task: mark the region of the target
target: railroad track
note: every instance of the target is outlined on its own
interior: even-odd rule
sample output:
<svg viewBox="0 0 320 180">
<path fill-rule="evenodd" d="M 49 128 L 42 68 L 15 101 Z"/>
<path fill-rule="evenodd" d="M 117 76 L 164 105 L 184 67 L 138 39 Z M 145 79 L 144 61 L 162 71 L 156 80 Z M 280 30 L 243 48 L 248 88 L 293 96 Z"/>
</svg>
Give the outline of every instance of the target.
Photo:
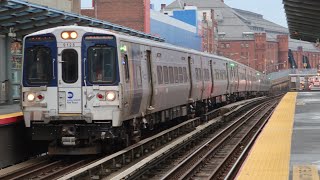
<svg viewBox="0 0 320 180">
<path fill-rule="evenodd" d="M 25 167 L 12 171 L 9 173 L 2 175 L 0 175 L 0 179 L 3 180 L 25 180 L 23 179 L 30 180 L 28 179 L 37 180 L 45 180 L 56 179 L 71 171 L 75 170 L 95 160 L 97 158 L 90 157 L 92 158 L 83 158 L 79 157 L 73 158 L 68 157 L 52 158 L 47 157 L 42 160 L 38 162 L 35 162 Z"/>
<path fill-rule="evenodd" d="M 148 177 L 150 177 L 150 171 L 143 171 L 145 167 L 149 170 L 162 162 L 166 158 L 153 158 L 152 155 L 157 154 L 161 151 L 160 153 L 168 157 L 172 157 L 172 154 L 180 154 L 176 156 L 181 158 L 176 161 L 173 167 L 167 166 L 168 170 L 172 169 L 176 165 L 200 147 L 199 138 L 203 141 L 209 141 L 211 137 L 207 134 L 215 134 L 216 130 L 220 128 L 220 126 L 230 124 L 229 120 L 238 115 L 240 111 L 265 101 L 268 98 L 256 98 L 232 104 L 210 112 L 200 117 L 189 120 L 153 136 L 145 139 L 131 146 L 109 156 L 102 158 L 95 157 L 87 158 L 81 157 L 83 158 L 46 158 L 21 169 L 21 168 L 4 175 L 0 175 L 0 179 L 85 179 L 100 179 L 106 177 L 109 179 L 122 179 L 117 176 L 125 174 L 123 171 L 130 170 L 135 167 L 137 163 L 144 167 L 140 169 L 144 172 L 149 172 Z M 131 178 L 136 177 L 143 178 L 146 174 L 138 171 L 134 171 L 135 173 L 124 178 Z M 155 162 L 149 164 L 148 160 L 155 161 Z M 223 118 L 218 115 L 225 114 Z M 181 153 L 183 148 L 186 153 Z M 169 171 L 164 171 L 162 175 Z M 176 140 L 181 141 L 179 144 Z"/>
<path fill-rule="evenodd" d="M 254 125 L 245 120 L 261 119 L 262 116 L 266 116 L 264 120 L 268 119 L 265 112 L 269 111 L 270 115 L 273 108 L 271 108 L 267 102 L 267 104 L 259 105 L 255 102 L 242 107 L 237 108 L 233 111 L 225 114 L 223 118 L 219 117 L 214 123 L 212 121 L 206 124 L 205 127 L 200 128 L 194 132 L 189 133 L 187 138 L 179 143 L 175 142 L 169 147 L 150 156 L 126 170 L 115 176 L 108 176 L 107 179 L 203 179 L 207 179 L 211 177 L 215 177 L 213 179 L 219 178 L 222 171 L 227 176 L 231 176 L 226 169 L 231 169 L 236 170 L 231 161 L 232 160 L 236 161 L 245 143 L 242 140 L 241 143 L 234 143 L 238 140 L 231 140 L 229 145 L 226 137 L 235 137 L 239 139 L 240 135 L 239 131 L 242 129 L 248 129 L 246 125 Z M 219 164 L 210 164 L 217 167 L 212 169 L 207 169 L 208 173 L 214 171 L 213 175 L 205 172 L 201 172 L 201 168 L 205 167 L 202 163 L 206 164 L 208 159 L 211 159 L 214 163 L 218 160 L 209 156 L 208 150 L 214 152 L 220 163 Z M 231 148 L 235 144 L 239 145 L 238 148 L 233 148 L 237 154 L 231 152 L 227 159 L 225 151 Z M 252 138 L 246 135 L 246 140 L 251 142 Z M 274 108 L 277 103 L 277 101 L 271 100 L 273 103 Z M 251 128 L 253 133 L 258 128 Z M 258 112 L 262 112 L 260 118 Z M 249 113 L 247 109 L 252 109 Z M 240 164 L 241 160 L 236 162 Z M 199 159 L 203 160 L 198 163 Z M 216 147 L 215 143 L 219 143 Z M 194 166 L 195 171 L 192 170 Z M 259 133 L 255 133 L 256 136 Z M 257 107 L 252 108 L 257 105 Z"/>
<path fill-rule="evenodd" d="M 241 153 L 242 148 L 246 143 L 250 141 L 254 132 L 262 126 L 266 120 L 266 114 L 270 114 L 274 108 L 277 102 L 273 102 L 269 101 L 258 106 L 246 113 L 240 117 L 220 133 L 212 138 L 198 149 L 177 165 L 169 172 L 164 176 L 160 179 L 223 179 L 228 173 L 237 156 Z"/>
<path fill-rule="evenodd" d="M 101 159 L 85 167 L 79 169 L 60 178 L 61 179 L 100 179 L 104 178 L 111 179 L 137 178 L 141 179 L 151 169 L 162 162 L 167 158 L 172 158 L 172 154 L 178 153 L 183 149 L 187 149 L 187 147 L 192 147 L 197 143 L 199 138 L 208 139 L 204 137 L 209 134 L 213 134 L 222 124 L 228 124 L 231 119 L 238 115 L 240 111 L 256 105 L 267 99 L 268 98 L 256 98 L 239 103 L 236 105 L 229 105 L 228 111 L 224 111 L 225 115 L 223 118 L 218 116 L 222 113 L 222 110 L 215 110 L 204 115 L 204 117 L 192 119 L 160 133 L 154 136 L 143 140 L 134 145 L 127 148 L 116 153 Z M 181 155 L 181 159 L 185 159 L 185 155 Z M 190 148 L 189 152 L 195 151 Z M 202 124 L 203 120 L 207 123 Z M 164 156 L 161 158 L 156 155 Z"/>
</svg>

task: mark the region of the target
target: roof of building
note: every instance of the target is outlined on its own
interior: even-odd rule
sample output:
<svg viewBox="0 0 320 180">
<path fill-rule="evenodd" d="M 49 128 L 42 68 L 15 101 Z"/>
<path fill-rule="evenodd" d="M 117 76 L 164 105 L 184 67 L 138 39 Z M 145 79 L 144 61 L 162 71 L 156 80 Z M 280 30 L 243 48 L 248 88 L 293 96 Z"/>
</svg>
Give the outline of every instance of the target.
<svg viewBox="0 0 320 180">
<path fill-rule="evenodd" d="M 249 37 L 244 35 L 244 33 L 249 33 L 249 32 L 253 33 L 258 32 L 267 32 L 267 37 L 269 41 L 276 41 L 276 34 L 288 34 L 288 30 L 284 27 L 269 21 L 263 18 L 263 15 L 260 14 L 238 9 L 233 9 L 220 0 L 180 0 L 181 7 L 178 0 L 177 0 L 167 6 L 165 10 L 181 9 L 184 4 L 189 5 L 197 6 L 199 10 L 214 9 L 215 13 L 215 18 L 218 22 L 218 32 L 224 35 L 223 39 L 228 40 L 245 40 L 249 39 L 252 40 L 253 36 Z"/>
<path fill-rule="evenodd" d="M 132 29 L 105 21 L 100 20 L 84 16 L 55 9 L 44 6 L 34 4 L 19 0 L 0 0 L 0 34 L 7 34 L 9 33 L 14 34 L 14 33 L 18 36 L 22 36 L 37 31 L 58 26 L 69 25 L 76 24 L 86 26 L 96 27 L 113 30 L 119 32 L 126 33 L 131 35 L 159 41 L 163 41 L 163 39 Z"/>
<path fill-rule="evenodd" d="M 296 51 L 300 48 L 298 47 L 303 47 L 303 51 L 311 52 L 315 52 L 320 53 L 320 50 L 316 47 L 315 47 L 314 43 L 293 39 L 290 38 L 289 41 L 289 49 L 294 50 L 292 51 Z"/>
<path fill-rule="evenodd" d="M 214 9 L 215 13 L 215 18 L 218 22 L 218 30 L 219 34 L 224 34 L 224 40 L 253 40 L 243 35 L 244 33 L 257 32 L 266 32 L 268 41 L 277 41 L 277 35 L 282 34 L 289 34 L 288 29 L 277 24 L 267 20 L 263 18 L 263 15 L 249 11 L 232 8 L 227 5 L 220 0 L 180 0 L 180 4 L 178 0 L 177 0 L 167 6 L 164 10 L 170 11 L 176 9 L 183 9 L 183 6 L 186 5 L 196 6 L 199 10 L 203 10 Z M 297 50 L 299 46 L 303 46 L 304 51 L 319 52 L 318 48 L 315 47 L 313 43 L 291 39 L 289 39 L 289 48 L 293 50 Z M 292 1 L 288 0 L 286 1 Z"/>
<path fill-rule="evenodd" d="M 319 1 L 311 0 L 298 0 L 300 1 L 294 0 L 283 0 L 284 8 L 286 13 L 288 25 L 290 33 L 291 38 L 304 40 L 307 41 L 316 42 L 319 38 L 320 40 L 320 29 L 318 23 L 320 19 L 320 10 L 319 12 L 320 7 L 320 3 Z"/>
</svg>

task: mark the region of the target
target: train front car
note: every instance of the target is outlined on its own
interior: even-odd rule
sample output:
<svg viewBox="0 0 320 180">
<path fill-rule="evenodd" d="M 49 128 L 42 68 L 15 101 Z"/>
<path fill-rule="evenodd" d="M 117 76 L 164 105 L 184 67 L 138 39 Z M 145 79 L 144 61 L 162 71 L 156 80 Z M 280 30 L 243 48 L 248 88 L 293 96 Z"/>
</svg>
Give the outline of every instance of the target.
<svg viewBox="0 0 320 180">
<path fill-rule="evenodd" d="M 53 28 L 32 34 L 24 38 L 24 49 L 23 78 L 22 85 L 23 101 L 22 105 L 26 126 L 31 128 L 33 140 L 50 142 L 49 149 L 49 154 L 96 154 L 102 151 L 102 142 L 108 143 L 118 136 L 121 131 L 116 131 L 111 126 L 120 126 L 120 101 L 119 86 L 120 82 L 119 71 L 119 66 L 117 45 L 115 36 L 102 30 L 75 26 L 67 26 L 65 27 Z"/>
</svg>

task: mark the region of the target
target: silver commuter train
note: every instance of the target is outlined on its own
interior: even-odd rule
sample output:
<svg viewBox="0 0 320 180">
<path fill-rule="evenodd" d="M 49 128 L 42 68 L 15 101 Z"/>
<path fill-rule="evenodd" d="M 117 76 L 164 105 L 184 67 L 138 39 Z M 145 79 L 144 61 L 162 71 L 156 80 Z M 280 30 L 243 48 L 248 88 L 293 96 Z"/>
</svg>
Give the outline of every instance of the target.
<svg viewBox="0 0 320 180">
<path fill-rule="evenodd" d="M 133 140 L 137 141 L 141 134 L 141 129 L 146 128 L 152 129 L 156 125 L 180 117 L 192 117 L 197 113 L 201 114 L 221 104 L 246 98 L 265 94 L 269 91 L 270 83 L 266 76 L 249 67 L 226 58 L 178 47 L 168 44 L 112 32 L 107 30 L 88 27 L 74 26 L 64 26 L 43 30 L 29 35 L 24 38 L 22 93 L 22 106 L 26 127 L 31 127 L 33 140 L 50 142 L 49 153 L 54 154 L 97 154 L 107 147 L 112 147 L 111 142 L 123 143 L 127 145 Z"/>
</svg>

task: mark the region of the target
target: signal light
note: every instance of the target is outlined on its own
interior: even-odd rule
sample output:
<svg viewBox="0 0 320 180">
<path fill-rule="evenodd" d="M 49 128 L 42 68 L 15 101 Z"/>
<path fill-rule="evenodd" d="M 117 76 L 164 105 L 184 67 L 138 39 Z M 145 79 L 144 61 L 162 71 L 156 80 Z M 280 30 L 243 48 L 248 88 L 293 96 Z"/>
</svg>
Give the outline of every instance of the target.
<svg viewBox="0 0 320 180">
<path fill-rule="evenodd" d="M 44 96 L 40 94 L 36 97 L 40 100 L 40 101 L 44 99 Z"/>
<path fill-rule="evenodd" d="M 104 96 L 102 94 L 98 93 L 97 96 L 99 100 L 100 98 L 100 100 L 104 98 Z"/>
</svg>

